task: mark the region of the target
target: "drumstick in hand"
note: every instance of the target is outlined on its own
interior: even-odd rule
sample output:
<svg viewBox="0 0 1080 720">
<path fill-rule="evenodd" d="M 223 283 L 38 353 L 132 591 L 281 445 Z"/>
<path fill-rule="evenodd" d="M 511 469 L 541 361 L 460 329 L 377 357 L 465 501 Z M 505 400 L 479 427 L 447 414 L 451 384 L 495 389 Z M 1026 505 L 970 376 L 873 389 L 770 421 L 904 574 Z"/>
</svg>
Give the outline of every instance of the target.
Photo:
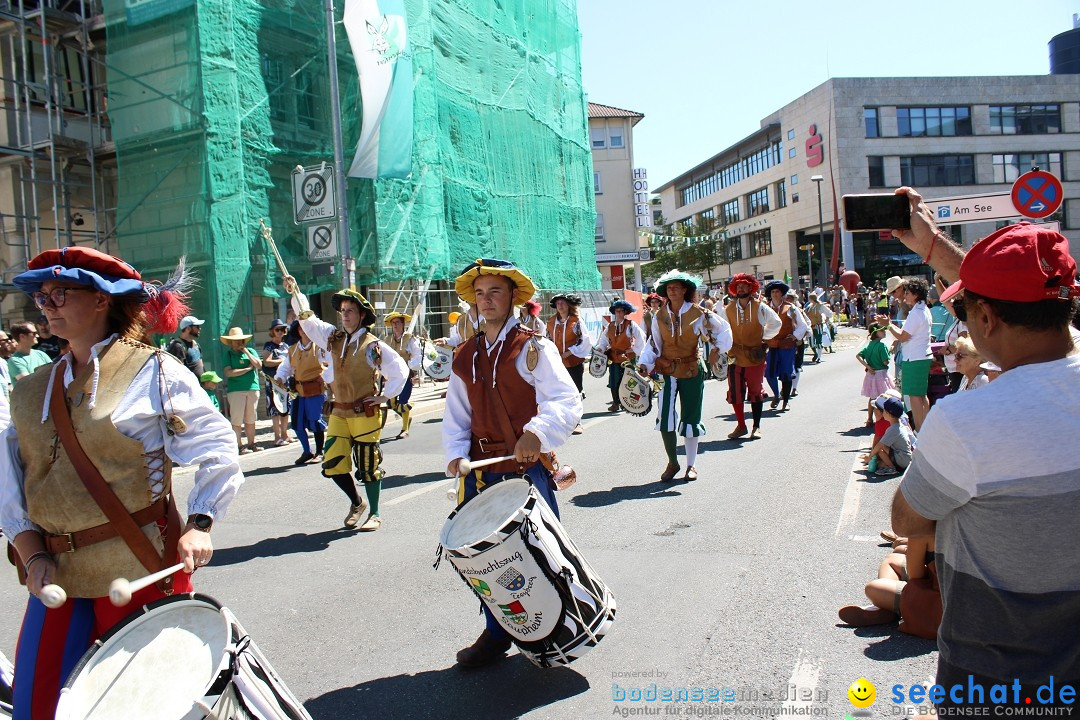
<svg viewBox="0 0 1080 720">
<path fill-rule="evenodd" d="M 184 564 L 182 562 L 132 582 L 120 577 L 110 584 L 109 593 L 110 602 L 115 606 L 119 607 L 127 605 L 131 600 L 133 594 L 184 568 Z"/>
<path fill-rule="evenodd" d="M 67 599 L 66 593 L 61 586 L 54 584 L 47 584 L 41 588 L 40 598 L 42 602 L 47 608 L 54 609 L 58 608 L 64 605 Z"/>
<path fill-rule="evenodd" d="M 459 461 L 458 470 L 459 475 L 466 475 L 473 470 L 478 468 L 516 459 L 516 455 L 508 455 L 499 457 L 491 458 L 475 461 L 471 461 L 467 458 Z"/>
</svg>

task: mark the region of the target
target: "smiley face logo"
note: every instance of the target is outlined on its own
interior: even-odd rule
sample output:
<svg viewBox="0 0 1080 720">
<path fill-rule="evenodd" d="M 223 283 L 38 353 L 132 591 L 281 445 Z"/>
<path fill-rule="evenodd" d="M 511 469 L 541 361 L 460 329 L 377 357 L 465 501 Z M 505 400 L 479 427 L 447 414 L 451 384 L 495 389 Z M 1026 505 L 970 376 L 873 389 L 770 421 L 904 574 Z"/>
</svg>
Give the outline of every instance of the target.
<svg viewBox="0 0 1080 720">
<path fill-rule="evenodd" d="M 848 697 L 851 704 L 857 708 L 864 709 L 872 705 L 876 699 L 876 687 L 863 677 L 851 684 L 848 690 Z"/>
</svg>

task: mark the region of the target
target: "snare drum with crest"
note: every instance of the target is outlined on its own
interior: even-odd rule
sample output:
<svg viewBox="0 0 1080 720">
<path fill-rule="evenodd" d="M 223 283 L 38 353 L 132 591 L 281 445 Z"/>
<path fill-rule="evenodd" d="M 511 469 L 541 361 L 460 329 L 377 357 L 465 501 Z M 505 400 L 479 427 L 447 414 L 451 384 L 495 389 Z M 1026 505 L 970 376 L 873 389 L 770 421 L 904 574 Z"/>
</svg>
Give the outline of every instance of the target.
<svg viewBox="0 0 1080 720">
<path fill-rule="evenodd" d="M 310 715 L 284 684 L 232 613 L 210 597 L 193 593 L 170 597 L 151 603 L 121 622 L 93 645 L 74 668 L 60 696 L 55 717 L 59 720 L 91 719 L 110 720 L 197 720 L 208 718 L 238 720 L 311 720 Z"/>
<path fill-rule="evenodd" d="M 596 378 L 602 378 L 607 372 L 609 362 L 605 354 L 594 350 L 591 356 L 589 364 L 589 369 L 590 375 Z"/>
<path fill-rule="evenodd" d="M 422 366 L 426 374 L 434 379 L 439 381 L 448 380 L 451 373 L 453 356 L 451 349 L 425 342 L 423 349 L 423 355 Z"/>
<path fill-rule="evenodd" d="M 525 656 L 540 668 L 568 664 L 599 643 L 611 628 L 617 610 L 614 596 L 568 537 L 561 523 L 525 477 L 506 478 L 456 508 L 442 528 L 439 550 L 506 631 Z"/>
<path fill-rule="evenodd" d="M 622 408 L 631 414 L 637 416 L 645 416 L 650 412 L 653 401 L 653 397 L 659 389 L 652 379 L 641 375 L 631 364 L 626 364 L 622 381 L 619 385 L 618 392 L 619 402 Z"/>
</svg>

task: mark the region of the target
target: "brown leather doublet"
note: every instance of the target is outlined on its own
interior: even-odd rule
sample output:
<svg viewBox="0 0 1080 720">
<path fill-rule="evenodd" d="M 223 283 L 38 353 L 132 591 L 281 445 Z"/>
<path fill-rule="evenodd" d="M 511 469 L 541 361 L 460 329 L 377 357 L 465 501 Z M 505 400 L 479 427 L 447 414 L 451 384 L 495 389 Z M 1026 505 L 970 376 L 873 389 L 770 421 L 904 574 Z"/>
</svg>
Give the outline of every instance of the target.
<svg viewBox="0 0 1080 720">
<path fill-rule="evenodd" d="M 764 360 L 753 361 L 748 354 L 755 348 L 760 348 L 763 342 L 764 327 L 760 324 L 759 315 L 760 301 L 751 298 L 749 305 L 745 314 L 746 320 L 740 323 L 738 319 L 739 315 L 737 306 L 738 298 L 726 306 L 726 313 L 733 337 L 733 344 L 729 353 L 736 365 L 746 367 L 761 365 Z"/>
<path fill-rule="evenodd" d="M 487 340 L 484 336 L 475 336 L 466 343 L 453 361 L 453 371 L 465 384 L 472 413 L 472 438 L 469 457 L 474 460 L 513 454 L 515 445 L 525 426 L 538 412 L 535 388 L 521 377 L 515 368 L 515 360 L 534 335 L 519 325 L 508 331 L 501 351 L 496 358 L 489 356 L 497 387 L 492 388 L 492 379 L 484 376 L 482 359 L 473 356 L 484 351 L 478 344 Z M 500 397 L 516 437 L 505 438 L 496 408 Z M 495 473 L 513 472 L 520 466 L 514 461 L 508 461 L 488 467 L 488 471 Z M 476 362 L 476 379 L 473 381 L 473 366 Z M 493 396 L 497 391 L 499 398 Z"/>
<path fill-rule="evenodd" d="M 83 450 L 130 513 L 140 511 L 171 491 L 171 460 L 164 456 L 164 482 L 160 494 L 152 496 L 145 449 L 141 443 L 119 432 L 110 417 L 142 367 L 154 356 L 155 349 L 127 340 L 116 340 L 99 354 L 99 378 L 94 409 L 89 408 L 93 378 L 93 364 L 82 368 L 66 391 L 72 423 Z M 53 366 L 49 364 L 18 382 L 12 393 L 12 415 L 24 464 L 24 491 L 29 518 L 48 534 L 58 535 L 79 531 L 109 522 L 80 479 L 59 440 L 51 416 L 42 424 L 41 413 Z M 117 577 L 139 578 L 148 572 L 119 536 L 55 556 L 58 566 L 54 581 L 72 597 L 101 597 L 107 595 L 110 582 Z M 163 550 L 162 536 L 155 522 L 141 528 L 160 555 Z"/>
<path fill-rule="evenodd" d="M 581 342 L 582 338 L 580 320 L 577 315 L 569 315 L 563 324 L 558 322 L 558 314 L 549 318 L 547 324 L 548 337 L 554 342 L 559 352 L 560 356 L 570 348 Z M 583 364 L 585 359 L 572 354 L 562 359 L 564 366 L 573 367 Z M 559 332 L 555 333 L 558 326 Z"/>
<path fill-rule="evenodd" d="M 351 407 L 334 407 L 331 414 L 346 418 L 356 417 L 360 415 L 351 406 L 358 405 L 361 400 L 378 394 L 378 373 L 366 362 L 370 345 L 379 341 L 371 331 L 365 331 L 356 345 L 348 343 L 349 338 L 344 331 L 338 330 L 332 334 L 328 343 L 334 369 L 334 378 L 331 385 L 336 403 L 347 404 Z"/>
</svg>

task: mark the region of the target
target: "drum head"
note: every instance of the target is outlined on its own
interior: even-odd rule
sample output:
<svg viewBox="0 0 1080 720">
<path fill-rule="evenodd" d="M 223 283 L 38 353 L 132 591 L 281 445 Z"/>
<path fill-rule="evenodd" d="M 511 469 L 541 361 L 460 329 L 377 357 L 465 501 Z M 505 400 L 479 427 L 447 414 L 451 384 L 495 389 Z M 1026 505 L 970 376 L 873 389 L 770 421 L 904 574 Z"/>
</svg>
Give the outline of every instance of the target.
<svg viewBox="0 0 1080 720">
<path fill-rule="evenodd" d="M 618 390 L 619 401 L 622 408 L 632 415 L 639 416 L 647 415 L 651 410 L 654 387 L 651 380 L 644 378 L 631 368 L 627 368 Z"/>
<path fill-rule="evenodd" d="M 721 353 L 716 363 L 713 364 L 712 369 L 714 377 L 718 380 L 723 381 L 727 380 L 729 356 L 725 353 Z"/>
<path fill-rule="evenodd" d="M 529 498 L 532 487 L 530 482 L 522 477 L 506 479 L 484 490 L 455 510 L 448 518 L 443 527 L 439 543 L 446 549 L 453 550 L 466 548 L 486 539 L 507 525 L 524 507 Z"/>
<path fill-rule="evenodd" d="M 434 345 L 427 345 L 424 351 L 424 355 L 422 363 L 423 368 L 426 374 L 436 380 L 448 380 L 451 373 L 453 355 L 448 350 Z"/>
<path fill-rule="evenodd" d="M 194 700 L 201 700 L 227 662 L 225 650 L 230 641 L 230 627 L 218 604 L 208 597 L 183 595 L 158 601 L 126 619 L 90 648 L 73 671 L 60 697 L 56 719 L 135 719 L 176 720 L 205 717 L 194 705 Z"/>
<path fill-rule="evenodd" d="M 288 395 L 286 391 L 278 386 L 271 383 L 271 398 L 275 409 L 280 415 L 284 415 L 288 414 Z"/>
<path fill-rule="evenodd" d="M 608 361 L 605 355 L 598 353 L 593 353 L 590 359 L 589 368 L 590 375 L 597 378 L 602 378 L 607 372 Z"/>
</svg>

